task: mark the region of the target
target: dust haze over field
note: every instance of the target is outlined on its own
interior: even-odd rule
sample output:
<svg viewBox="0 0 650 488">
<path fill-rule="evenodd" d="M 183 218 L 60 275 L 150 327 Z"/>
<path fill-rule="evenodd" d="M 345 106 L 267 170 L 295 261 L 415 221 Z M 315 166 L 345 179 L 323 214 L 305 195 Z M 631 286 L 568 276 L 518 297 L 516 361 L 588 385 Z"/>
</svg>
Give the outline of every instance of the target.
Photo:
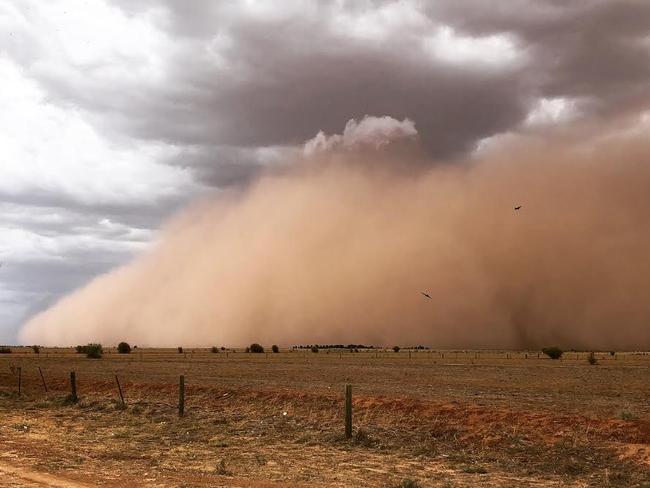
<svg viewBox="0 0 650 488">
<path fill-rule="evenodd" d="M 21 331 L 21 341 L 48 344 L 127 341 L 157 346 L 265 343 L 361 342 L 379 344 L 430 344 L 436 347 L 536 347 L 553 343 L 571 347 L 640 349 L 650 347 L 650 273 L 649 244 L 650 172 L 647 116 L 630 115 L 605 124 L 562 126 L 562 132 L 550 130 L 505 135 L 485 141 L 464 162 L 429 161 L 413 122 L 373 116 L 348 124 L 342 136 L 320 134 L 302 147 L 287 151 L 286 161 L 243 188 L 225 191 L 188 207 L 165 226 L 156 245 L 132 263 L 101 276 L 29 321 Z"/>
</svg>

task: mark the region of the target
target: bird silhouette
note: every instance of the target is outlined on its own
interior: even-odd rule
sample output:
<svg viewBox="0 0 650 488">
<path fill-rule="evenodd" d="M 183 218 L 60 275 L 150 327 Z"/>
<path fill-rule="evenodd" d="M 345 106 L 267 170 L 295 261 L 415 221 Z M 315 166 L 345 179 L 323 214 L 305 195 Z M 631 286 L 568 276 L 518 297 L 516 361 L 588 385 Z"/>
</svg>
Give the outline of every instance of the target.
<svg viewBox="0 0 650 488">
<path fill-rule="evenodd" d="M 522 205 L 518 205 L 514 207 L 514 210 L 518 210 L 522 208 Z"/>
<path fill-rule="evenodd" d="M 422 295 L 429 299 L 433 298 L 428 294 L 424 292 L 420 292 Z"/>
</svg>

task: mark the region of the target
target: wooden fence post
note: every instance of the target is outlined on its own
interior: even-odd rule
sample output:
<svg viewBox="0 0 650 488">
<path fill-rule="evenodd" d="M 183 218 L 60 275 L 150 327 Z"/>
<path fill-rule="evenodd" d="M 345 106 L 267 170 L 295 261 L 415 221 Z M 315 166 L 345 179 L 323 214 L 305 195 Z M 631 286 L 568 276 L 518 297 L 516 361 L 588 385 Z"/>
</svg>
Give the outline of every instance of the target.
<svg viewBox="0 0 650 488">
<path fill-rule="evenodd" d="M 118 390 L 121 400 L 123 406 L 125 406 L 125 402 L 123 394 L 119 380 L 117 375 L 115 375 L 116 382 L 117 384 Z"/>
<path fill-rule="evenodd" d="M 22 371 L 22 367 L 17 367 L 18 377 L 18 395 L 22 394 L 21 393 L 21 389 Z"/>
<path fill-rule="evenodd" d="M 78 402 L 77 390 L 76 385 L 76 374 L 73 370 L 70 374 L 71 397 L 71 401 L 74 403 Z"/>
<path fill-rule="evenodd" d="M 179 384 L 179 400 L 178 409 L 179 417 L 180 417 L 184 416 L 185 398 L 185 396 L 184 375 L 180 375 Z"/>
<path fill-rule="evenodd" d="M 38 369 L 44 388 L 46 394 L 48 391 L 46 383 L 44 376 L 40 367 L 38 367 Z"/>
<path fill-rule="evenodd" d="M 352 385 L 346 385 L 345 390 L 345 437 L 349 439 L 352 437 Z"/>
</svg>

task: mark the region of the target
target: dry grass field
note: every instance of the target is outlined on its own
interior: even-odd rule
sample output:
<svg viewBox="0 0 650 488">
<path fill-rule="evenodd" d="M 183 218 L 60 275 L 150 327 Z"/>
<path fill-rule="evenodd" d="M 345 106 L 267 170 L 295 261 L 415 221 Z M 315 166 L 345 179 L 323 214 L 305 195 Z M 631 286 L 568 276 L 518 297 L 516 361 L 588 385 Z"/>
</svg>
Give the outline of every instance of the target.
<svg viewBox="0 0 650 488">
<path fill-rule="evenodd" d="M 347 352 L 283 351 L 277 354 L 211 353 L 207 350 L 138 350 L 122 355 L 111 349 L 100 359 L 88 359 L 70 349 L 42 349 L 39 355 L 26 348 L 0 355 L 0 487 L 84 487 L 88 486 L 153 487 L 290 487 L 464 487 L 468 486 L 519 487 L 547 486 L 602 487 L 650 487 L 650 355 L 638 353 L 597 353 L 598 365 L 589 365 L 586 353 L 567 353 L 557 362 L 531 352 L 378 351 Z M 344 387 L 352 384 L 354 433 L 349 441 L 344 435 Z M 185 375 L 186 405 L 184 417 L 178 418 L 178 375 Z M 79 402 L 70 403 L 69 372 L 76 371 Z M 121 405 L 114 375 L 118 375 L 127 405 Z M 19 367 L 21 371 L 21 395 L 17 393 Z M 44 390 L 38 367 L 46 380 L 48 392 Z"/>
</svg>

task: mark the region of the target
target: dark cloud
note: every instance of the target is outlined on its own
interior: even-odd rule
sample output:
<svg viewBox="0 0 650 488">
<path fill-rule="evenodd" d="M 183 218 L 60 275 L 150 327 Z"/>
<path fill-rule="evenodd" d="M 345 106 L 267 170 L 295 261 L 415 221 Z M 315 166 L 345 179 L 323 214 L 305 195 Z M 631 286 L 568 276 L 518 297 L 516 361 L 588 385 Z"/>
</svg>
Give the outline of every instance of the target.
<svg viewBox="0 0 650 488">
<path fill-rule="evenodd" d="M 597 102 L 591 106 L 599 111 L 612 113 L 636 104 L 641 100 L 647 101 L 650 91 L 650 45 L 647 40 L 650 33 L 650 3 L 643 0 L 565 2 L 521 0 L 509 4 L 507 8 L 495 8 L 489 3 L 472 0 L 465 2 L 439 2 L 429 7 L 429 15 L 451 23 L 470 35 L 486 35 L 494 31 L 511 32 L 519 38 L 531 56 L 531 62 L 524 74 L 540 95 L 550 97 L 579 97 L 590 98 Z"/>
<path fill-rule="evenodd" d="M 536 97 L 564 97 L 591 100 L 590 109 L 605 112 L 617 111 L 647 96 L 650 73 L 650 47 L 640 41 L 650 33 L 650 3 L 639 1 L 610 2 L 596 1 L 567 5 L 563 2 L 520 1 L 496 6 L 478 1 L 444 1 L 429 5 L 413 3 L 412 10 L 429 21 L 412 32 L 406 20 L 403 29 L 390 29 L 384 38 L 360 38 L 333 31 L 336 15 L 360 16 L 392 2 L 372 2 L 372 7 L 351 3 L 336 9 L 331 2 L 318 2 L 313 15 L 253 15 L 242 13 L 245 8 L 236 4 L 213 5 L 200 2 L 165 2 L 168 12 L 164 26 L 180 46 L 170 64 L 168 83 L 135 102 L 127 129 L 140 138 L 160 138 L 178 143 L 219 144 L 249 146 L 300 143 L 319 130 L 334 132 L 349 119 L 369 114 L 384 114 L 414 120 L 425 144 L 434 157 L 446 157 L 470 149 L 479 139 L 515 128 L 523 122 Z M 446 24 L 466 36 L 512 35 L 525 60 L 512 66 L 486 67 L 470 63 L 450 64 L 431 58 L 422 49 L 422 40 Z M 135 16 L 161 3 L 142 1 L 116 3 Z M 223 41 L 216 57 L 206 56 L 206 46 L 215 39 Z M 223 183 L 231 180 L 232 166 L 215 161 L 215 167 L 225 174 Z M 221 184 L 221 178 L 209 177 Z"/>
<path fill-rule="evenodd" d="M 473 148 L 478 140 L 521 126 L 538 97 L 578 99 L 584 111 L 603 114 L 616 112 L 647 99 L 650 74 L 650 47 L 646 41 L 650 28 L 650 4 L 642 1 L 589 1 L 567 5 L 563 2 L 522 0 L 494 5 L 479 1 L 401 2 L 344 3 L 314 2 L 292 9 L 251 11 L 252 7 L 237 3 L 114 1 L 129 17 L 138 18 L 163 8 L 166 14 L 157 16 L 156 26 L 170 38 L 174 48 L 167 52 L 156 52 L 165 71 L 159 80 L 119 80 L 115 83 L 40 67 L 32 71 L 52 96 L 95 113 L 94 122 L 109 132 L 179 145 L 199 147 L 205 164 L 199 165 L 195 175 L 205 183 L 219 187 L 249 181 L 261 167 L 255 162 L 239 161 L 220 151 L 209 154 L 215 147 L 248 148 L 302 143 L 320 130 L 333 133 L 350 119 L 370 114 L 408 117 L 416 123 L 423 143 L 434 159 L 453 157 Z M 494 66 L 472 60 L 456 63 L 434 57 L 422 46 L 445 25 L 455 30 L 456 35 L 477 38 L 508 34 L 520 59 Z M 396 10 L 387 12 L 389 26 L 380 25 L 381 17 L 368 19 L 370 35 L 346 32 L 346 19 L 358 19 L 394 5 Z"/>
</svg>

